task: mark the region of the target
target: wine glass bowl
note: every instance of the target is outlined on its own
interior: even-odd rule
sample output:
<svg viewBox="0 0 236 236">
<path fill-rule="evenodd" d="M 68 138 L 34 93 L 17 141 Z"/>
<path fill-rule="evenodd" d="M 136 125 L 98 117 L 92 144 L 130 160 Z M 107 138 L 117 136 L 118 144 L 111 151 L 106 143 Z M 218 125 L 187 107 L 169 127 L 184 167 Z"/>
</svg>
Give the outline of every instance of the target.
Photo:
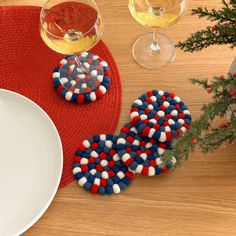
<svg viewBox="0 0 236 236">
<path fill-rule="evenodd" d="M 174 60 L 176 54 L 174 45 L 170 39 L 165 35 L 157 32 L 157 28 L 165 28 L 178 22 L 183 16 L 187 8 L 188 0 L 129 0 L 129 10 L 134 19 L 140 24 L 154 29 L 154 33 L 145 34 L 139 37 L 135 42 L 132 49 L 133 57 L 138 63 L 144 67 L 152 69 L 158 69 L 163 67 L 168 64 Z"/>
</svg>

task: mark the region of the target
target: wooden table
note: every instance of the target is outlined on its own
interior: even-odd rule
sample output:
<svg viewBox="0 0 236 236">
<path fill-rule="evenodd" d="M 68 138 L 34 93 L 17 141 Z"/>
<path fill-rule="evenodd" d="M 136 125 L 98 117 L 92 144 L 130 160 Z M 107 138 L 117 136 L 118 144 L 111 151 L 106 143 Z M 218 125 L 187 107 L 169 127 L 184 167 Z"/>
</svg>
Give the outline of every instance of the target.
<svg viewBox="0 0 236 236">
<path fill-rule="evenodd" d="M 215 153 L 204 156 L 198 150 L 191 156 L 190 160 L 186 161 L 171 174 L 148 178 L 138 176 L 131 186 L 122 194 L 110 197 L 94 196 L 79 188 L 75 182 L 59 190 L 52 204 L 40 220 L 23 235 L 41 235 L 45 236 L 72 235 L 107 235 L 118 236 L 122 235 L 129 236 L 173 236 L 177 235 L 184 236 L 232 236 L 236 234 L 236 145 L 233 144 L 219 150 Z M 141 34 L 151 30 L 143 27 L 133 20 L 127 9 L 127 0 L 96 0 L 99 6 L 105 22 L 105 29 L 103 38 L 116 59 L 121 75 L 123 94 L 121 115 L 118 129 L 123 126 L 128 119 L 130 105 L 135 98 L 145 91 L 153 89 L 171 90 L 183 98 L 188 105 L 194 118 L 199 116 L 201 106 L 210 100 L 210 96 L 198 86 L 191 85 L 187 78 L 193 77 L 202 79 L 226 73 L 235 55 L 235 50 L 231 50 L 226 46 L 216 46 L 195 54 L 185 53 L 177 49 L 177 59 L 169 66 L 161 70 L 151 70 L 143 69 L 134 62 L 131 55 L 131 47 L 133 42 Z M 190 9 L 201 5 L 221 7 L 221 0 L 190 0 L 190 5 L 188 13 L 179 23 L 163 31 L 176 42 L 185 39 L 189 34 L 210 24 L 209 22 L 199 19 L 190 15 Z M 41 5 L 43 0 L 1 0 L 0 5 Z"/>
</svg>

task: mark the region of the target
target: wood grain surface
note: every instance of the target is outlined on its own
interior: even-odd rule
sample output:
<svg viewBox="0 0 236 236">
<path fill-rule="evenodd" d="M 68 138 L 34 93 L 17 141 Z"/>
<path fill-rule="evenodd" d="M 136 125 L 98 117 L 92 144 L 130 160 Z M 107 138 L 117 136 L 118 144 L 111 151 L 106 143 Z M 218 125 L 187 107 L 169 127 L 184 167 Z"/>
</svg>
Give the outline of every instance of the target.
<svg viewBox="0 0 236 236">
<path fill-rule="evenodd" d="M 72 235 L 155 236 L 232 236 L 236 234 L 236 144 L 231 144 L 212 154 L 204 155 L 197 151 L 191 156 L 190 160 L 186 161 L 172 173 L 151 178 L 138 176 L 130 187 L 122 193 L 111 197 L 93 196 L 77 186 L 75 182 L 59 190 L 52 204 L 40 220 L 23 235 L 41 235 L 45 236 Z M 226 46 L 215 46 L 198 53 L 185 53 L 177 48 L 177 58 L 171 65 L 161 70 L 149 70 L 142 68 L 135 63 L 131 55 L 131 46 L 135 39 L 140 35 L 151 30 L 143 27 L 133 20 L 127 9 L 127 0 L 96 0 L 99 6 L 105 22 L 105 28 L 103 39 L 110 49 L 118 65 L 121 77 L 123 93 L 121 115 L 118 129 L 122 127 L 128 119 L 129 109 L 134 99 L 142 93 L 153 88 L 172 91 L 179 95 L 188 105 L 194 118 L 199 115 L 201 106 L 211 100 L 210 96 L 200 88 L 191 84 L 187 79 L 193 77 L 201 79 L 210 78 L 215 75 L 226 73 L 235 55 L 235 50 L 231 50 Z M 201 5 L 212 7 L 221 7 L 221 0 L 190 0 L 189 10 L 184 18 L 179 23 L 162 31 L 171 37 L 174 42 L 185 39 L 189 34 L 210 24 L 209 22 L 191 16 L 190 9 Z M 1 0 L 0 5 L 42 5 L 42 0 Z"/>
</svg>

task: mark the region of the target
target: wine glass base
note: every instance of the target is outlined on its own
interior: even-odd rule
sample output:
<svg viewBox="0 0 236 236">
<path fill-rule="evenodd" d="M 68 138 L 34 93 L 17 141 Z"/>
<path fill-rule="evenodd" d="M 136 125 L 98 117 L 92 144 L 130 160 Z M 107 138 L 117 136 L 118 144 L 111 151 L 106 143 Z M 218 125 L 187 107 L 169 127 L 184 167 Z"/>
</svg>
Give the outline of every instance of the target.
<svg viewBox="0 0 236 236">
<path fill-rule="evenodd" d="M 110 86 L 110 70 L 106 62 L 96 55 L 87 52 L 83 52 L 80 57 L 80 64 L 77 63 L 77 58 L 73 55 L 68 56 L 61 60 L 60 64 L 54 70 L 53 75 L 54 83 L 54 87 L 59 94 L 64 97 L 68 101 L 72 101 L 81 104 L 85 103 L 92 102 L 98 99 L 106 93 Z"/>
<path fill-rule="evenodd" d="M 162 68 L 170 63 L 174 61 L 176 54 L 175 46 L 174 45 L 170 38 L 165 35 L 161 33 L 158 33 L 157 36 L 158 40 L 158 44 L 160 48 L 159 50 L 152 50 L 151 46 L 153 42 L 153 33 L 149 33 L 147 34 L 141 35 L 135 42 L 132 49 L 132 53 L 134 58 L 138 64 L 146 68 L 151 69 L 158 69 Z"/>
</svg>

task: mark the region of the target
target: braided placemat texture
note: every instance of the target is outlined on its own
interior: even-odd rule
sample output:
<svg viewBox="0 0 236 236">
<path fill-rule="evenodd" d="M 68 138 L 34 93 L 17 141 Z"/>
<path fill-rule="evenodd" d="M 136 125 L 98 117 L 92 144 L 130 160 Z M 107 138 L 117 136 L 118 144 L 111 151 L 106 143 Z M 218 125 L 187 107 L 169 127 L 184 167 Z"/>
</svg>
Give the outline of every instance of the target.
<svg viewBox="0 0 236 236">
<path fill-rule="evenodd" d="M 0 87 L 17 92 L 31 99 L 44 109 L 55 123 L 61 138 L 64 152 L 64 165 L 60 188 L 73 181 L 73 175 L 71 170 L 74 154 L 78 144 L 88 137 L 98 133 L 114 133 L 118 123 L 121 105 L 121 85 L 118 70 L 115 62 L 111 54 L 105 44 L 101 41 L 90 51 L 100 56 L 108 63 L 111 71 L 111 85 L 110 89 L 104 97 L 93 103 L 83 105 L 79 105 L 67 102 L 58 95 L 53 88 L 52 73 L 53 69 L 63 57 L 63 56 L 54 52 L 45 45 L 39 35 L 39 18 L 40 8 L 28 6 L 16 6 L 12 7 L 0 7 L 0 53 L 1 57 L 0 70 Z"/>
</svg>

